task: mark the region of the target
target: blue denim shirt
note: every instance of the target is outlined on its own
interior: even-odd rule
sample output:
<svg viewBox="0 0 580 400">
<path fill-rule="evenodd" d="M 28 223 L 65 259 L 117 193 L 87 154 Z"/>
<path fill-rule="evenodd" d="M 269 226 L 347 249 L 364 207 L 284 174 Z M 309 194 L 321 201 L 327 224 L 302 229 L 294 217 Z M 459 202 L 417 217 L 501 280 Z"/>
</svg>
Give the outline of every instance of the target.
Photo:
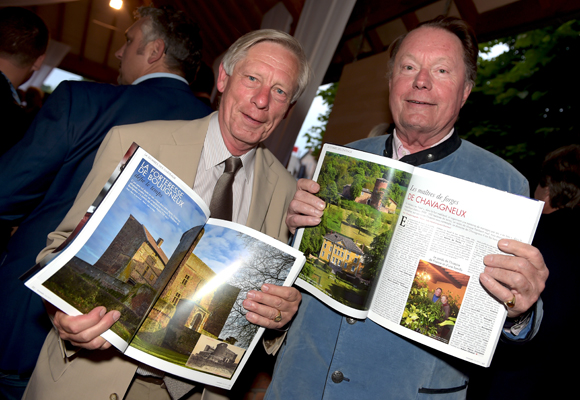
<svg viewBox="0 0 580 400">
<path fill-rule="evenodd" d="M 397 335 L 369 320 L 359 321 L 347 318 L 331 309 L 307 293 L 303 293 L 302 303 L 289 331 L 286 341 L 279 354 L 273 379 L 265 399 L 419 399 L 427 397 L 438 399 L 465 399 L 468 380 L 468 363 L 421 345 Z M 524 196 L 529 195 L 528 181 L 508 163 L 496 156 L 466 141 L 460 139 L 454 134 L 455 147 L 449 148 L 449 143 L 418 153 L 412 163 L 424 168 Z M 384 154 L 386 135 L 353 142 L 350 147 L 381 155 L 389 155 L 389 148 Z"/>
</svg>

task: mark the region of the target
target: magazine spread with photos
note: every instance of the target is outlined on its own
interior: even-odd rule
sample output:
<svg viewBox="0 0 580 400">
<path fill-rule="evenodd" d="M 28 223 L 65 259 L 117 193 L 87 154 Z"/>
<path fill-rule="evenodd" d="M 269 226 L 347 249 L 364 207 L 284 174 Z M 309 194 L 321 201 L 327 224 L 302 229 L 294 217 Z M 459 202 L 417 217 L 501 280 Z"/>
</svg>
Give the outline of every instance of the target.
<svg viewBox="0 0 580 400">
<path fill-rule="evenodd" d="M 81 315 L 100 305 L 120 311 L 121 318 L 102 336 L 126 355 L 156 368 L 187 379 L 227 389 L 231 388 L 265 329 L 246 321 L 242 303 L 249 290 L 259 290 L 263 283 L 290 286 L 306 261 L 301 252 L 264 234 L 235 223 L 209 218 L 209 208 L 194 191 L 141 148 L 133 146 L 134 153 L 126 164 L 115 171 L 116 182 L 104 190 L 96 201 L 99 205 L 84 226 L 62 251 L 24 284 L 68 315 Z"/>
<path fill-rule="evenodd" d="M 507 314 L 504 304 L 488 294 L 479 281 L 479 274 L 484 270 L 483 257 L 488 254 L 498 253 L 497 242 L 503 237 L 531 243 L 543 206 L 541 202 L 416 167 L 384 157 L 340 146 L 326 144 L 322 150 L 314 178 L 320 185 L 319 197 L 327 203 L 320 225 L 298 230 L 294 244 L 307 258 L 296 284 L 342 314 L 359 319 L 368 318 L 392 331 L 423 344 L 478 365 L 489 366 Z"/>
</svg>

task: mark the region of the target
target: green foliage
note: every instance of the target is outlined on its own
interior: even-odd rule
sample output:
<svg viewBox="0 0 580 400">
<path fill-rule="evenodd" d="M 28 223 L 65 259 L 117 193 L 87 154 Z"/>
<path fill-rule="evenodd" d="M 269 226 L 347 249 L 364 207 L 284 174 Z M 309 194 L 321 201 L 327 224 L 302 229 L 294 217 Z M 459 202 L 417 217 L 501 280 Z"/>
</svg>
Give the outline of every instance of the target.
<svg viewBox="0 0 580 400">
<path fill-rule="evenodd" d="M 498 155 L 511 163 L 531 180 L 535 180 L 541 161 L 547 152 L 568 143 L 578 142 L 579 138 L 576 116 L 579 110 L 574 91 L 569 88 L 568 68 L 577 65 L 577 56 L 580 52 L 580 21 L 572 20 L 558 26 L 549 26 L 502 39 L 480 44 L 480 51 L 484 53 L 496 44 L 505 42 L 510 50 L 490 60 L 479 59 L 477 81 L 457 123 L 458 131 L 462 137 Z"/>
<path fill-rule="evenodd" d="M 339 197 L 339 192 L 338 194 L 337 186 L 335 181 L 332 181 L 325 185 L 326 186 L 321 186 L 319 197 L 325 200 L 326 203 L 330 203 L 331 204 L 336 203 Z"/>
<path fill-rule="evenodd" d="M 362 191 L 364 179 L 364 175 L 358 174 L 356 175 L 355 175 L 350 189 L 350 193 L 351 197 L 353 200 L 360 196 Z"/>
<path fill-rule="evenodd" d="M 357 218 L 355 213 L 350 213 L 347 218 L 346 221 L 349 225 L 354 225 L 356 221 Z"/>
<path fill-rule="evenodd" d="M 299 250 L 303 252 L 306 257 L 312 254 L 314 255 L 318 255 L 323 241 L 324 236 L 327 234 L 327 213 L 325 212 L 322 217 L 322 220 L 320 224 L 314 227 L 310 227 L 305 229 Z"/>
<path fill-rule="evenodd" d="M 314 271 L 314 267 L 310 261 L 306 261 L 306 262 L 302 270 L 301 269 L 301 274 L 308 276 L 312 275 L 313 271 Z"/>
<path fill-rule="evenodd" d="M 306 148 L 312 150 L 312 154 L 316 159 L 319 156 L 327 124 L 333 107 L 336 94 L 338 87 L 338 83 L 332 83 L 326 90 L 320 90 L 316 95 L 322 97 L 324 104 L 328 106 L 327 112 L 318 115 L 317 119 L 322 125 L 311 127 L 307 133 L 305 133 L 306 140 Z"/>
<path fill-rule="evenodd" d="M 392 199 L 397 205 L 401 206 L 404 193 L 400 186 L 396 183 L 393 183 L 389 185 L 388 190 L 388 198 Z"/>
<path fill-rule="evenodd" d="M 411 290 L 400 324 L 414 331 L 430 336 L 436 336 L 437 332 L 438 321 L 444 317 L 444 312 L 439 303 L 434 303 L 431 298 L 431 293 L 428 288 L 425 281 L 415 278 Z"/>
<path fill-rule="evenodd" d="M 448 303 L 450 307 L 450 314 L 449 318 L 445 318 L 445 314 L 439 301 L 434 303 L 431 298 L 433 294 L 429 289 L 427 285 L 427 281 L 416 275 L 414 280 L 400 324 L 410 329 L 421 333 L 428 336 L 436 336 L 438 327 L 449 326 L 454 326 L 459 310 L 459 296 L 454 296 L 450 293 L 444 293 L 447 297 Z"/>
<path fill-rule="evenodd" d="M 364 264 L 363 274 L 362 275 L 364 279 L 370 280 L 374 280 L 374 277 L 377 276 L 384 261 L 385 255 L 392 237 L 392 229 L 389 229 L 374 238 L 369 248 L 365 252 L 363 264 Z"/>
</svg>

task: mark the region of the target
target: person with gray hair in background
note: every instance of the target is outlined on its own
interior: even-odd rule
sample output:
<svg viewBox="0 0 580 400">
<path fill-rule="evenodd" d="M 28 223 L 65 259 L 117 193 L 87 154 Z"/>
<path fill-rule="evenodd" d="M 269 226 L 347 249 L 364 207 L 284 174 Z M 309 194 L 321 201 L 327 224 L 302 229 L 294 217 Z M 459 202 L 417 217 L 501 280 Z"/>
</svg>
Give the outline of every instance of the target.
<svg viewBox="0 0 580 400">
<path fill-rule="evenodd" d="M 21 139 L 30 123 L 16 90 L 19 86 L 28 81 L 34 72 L 40 68 L 44 60 L 49 38 L 48 29 L 43 20 L 35 14 L 27 9 L 16 7 L 7 7 L 0 10 L 0 119 L 2 123 L 0 147 L 0 155 L 3 154 Z"/>
<path fill-rule="evenodd" d="M 247 225 L 285 243 L 290 236 L 285 221 L 286 211 L 296 189 L 295 180 L 273 155 L 261 144 L 276 128 L 308 84 L 311 73 L 302 47 L 292 36 L 276 30 L 261 30 L 248 33 L 233 44 L 225 55 L 219 68 L 217 88 L 222 94 L 218 111 L 205 118 L 193 121 L 156 121 L 113 128 L 104 140 L 92 169 L 68 214 L 54 232 L 48 236 L 48 245 L 38 256 L 39 260 L 53 251 L 67 238 L 101 189 L 132 142 L 136 142 L 185 181 L 209 206 L 212 216 Z M 55 327 L 47 337 L 23 399 L 127 399 L 222 399 L 228 396 L 145 366 L 121 354 L 100 336 L 118 320 L 120 313 L 100 306 L 83 316 L 70 316 L 56 310 L 53 320 Z M 291 321 L 302 298 L 296 288 L 264 284 L 259 290 L 249 291 L 243 302 L 247 321 L 267 328 L 280 329 Z M 237 164 L 239 168 L 233 177 L 231 205 L 214 207 L 214 189 L 227 164 Z M 74 354 L 61 355 L 62 339 L 82 349 Z M 268 354 L 274 354 L 280 346 L 280 340 L 264 341 Z M 215 215 L 227 211 L 227 216 Z"/>
<path fill-rule="evenodd" d="M 10 175 L 3 185 L 0 197 L 0 227 L 3 232 L 18 227 L 0 254 L 0 302 L 4 305 L 3 324 L 0 330 L 0 391 L 17 391 L 13 398 L 21 398 L 51 324 L 41 299 L 24 286 L 18 278 L 35 264 L 36 255 L 46 246 L 46 238 L 58 225 L 72 205 L 76 196 L 89 172 L 98 149 L 108 131 L 114 126 L 153 120 L 190 120 L 207 116 L 211 111 L 192 94 L 188 86 L 188 79 L 193 79 L 201 57 L 201 39 L 198 28 L 184 13 L 168 8 L 159 9 L 146 7 L 138 10 L 139 19 L 126 31 L 127 42 L 115 53 L 120 61 L 120 86 L 89 82 L 64 82 L 59 85 L 39 112 L 22 140 L 0 157 L 0 169 Z"/>
</svg>

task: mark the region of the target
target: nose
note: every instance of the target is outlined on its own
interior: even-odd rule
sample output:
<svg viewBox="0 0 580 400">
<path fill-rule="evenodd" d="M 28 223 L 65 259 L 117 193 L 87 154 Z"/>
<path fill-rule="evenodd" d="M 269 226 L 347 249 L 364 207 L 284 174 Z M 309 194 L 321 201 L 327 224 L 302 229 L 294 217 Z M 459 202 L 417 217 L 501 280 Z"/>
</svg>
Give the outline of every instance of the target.
<svg viewBox="0 0 580 400">
<path fill-rule="evenodd" d="M 122 47 L 115 52 L 115 56 L 120 60 L 122 59 L 122 56 L 126 45 L 125 43 Z"/>
<path fill-rule="evenodd" d="M 419 89 L 425 89 L 429 90 L 432 88 L 432 84 L 430 75 L 428 70 L 421 68 L 417 74 L 414 81 L 414 88 Z"/>
<path fill-rule="evenodd" d="M 258 88 L 257 89 L 253 97 L 252 98 L 252 103 L 259 109 L 267 109 L 269 104 L 270 98 L 270 88 L 269 88 L 264 85 L 263 85 Z"/>
</svg>

